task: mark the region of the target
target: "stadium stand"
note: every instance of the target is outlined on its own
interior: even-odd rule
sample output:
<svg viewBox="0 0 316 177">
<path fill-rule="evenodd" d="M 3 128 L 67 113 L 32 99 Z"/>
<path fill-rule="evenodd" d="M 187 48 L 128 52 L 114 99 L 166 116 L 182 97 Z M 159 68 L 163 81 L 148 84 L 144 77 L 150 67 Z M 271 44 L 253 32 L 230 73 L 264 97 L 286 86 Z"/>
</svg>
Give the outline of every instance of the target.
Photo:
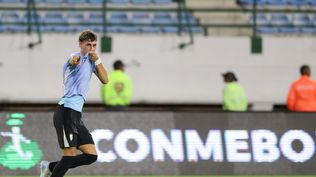
<svg viewBox="0 0 316 177">
<path fill-rule="evenodd" d="M 107 26 L 107 32 L 114 33 L 166 33 L 174 34 L 179 32 L 179 24 L 185 25 L 186 16 L 184 12 L 178 15 L 176 11 L 165 11 L 163 8 L 177 8 L 176 3 L 171 0 L 107 0 L 109 8 L 127 8 L 140 9 L 140 11 L 108 11 L 106 16 Z M 269 10 L 265 13 L 259 12 L 256 19 L 257 32 L 264 34 L 315 34 L 316 21 L 312 13 L 316 4 L 316 0 L 258 0 L 258 9 Z M 54 9 L 55 17 L 50 14 L 49 7 L 64 7 L 75 8 L 80 6 L 80 8 L 100 8 L 104 0 L 35 0 L 39 8 L 44 8 L 47 10 L 39 10 L 39 16 L 40 28 L 42 32 L 76 32 L 86 28 L 90 28 L 98 32 L 103 32 L 103 14 L 101 11 L 97 12 L 94 10 L 85 10 L 81 15 L 69 13 L 66 11 L 58 11 Z M 217 12 L 208 13 L 197 11 L 189 11 L 188 16 L 189 24 L 192 25 L 191 30 L 195 33 L 218 35 L 226 30 L 231 32 L 228 34 L 239 35 L 252 35 L 253 17 L 251 11 L 246 13 L 241 12 L 231 13 Z M 220 7 L 237 9 L 252 8 L 253 0 L 201 0 L 197 1 L 193 0 L 187 0 L 188 8 L 216 8 Z M 27 32 L 27 17 L 24 16 L 25 12 L 15 11 L 15 15 L 7 15 L 13 12 L 7 11 L 0 11 L 0 17 L 1 27 L 0 32 Z M 10 8 L 25 6 L 26 0 L 0 0 L 0 4 L 9 5 Z M 295 14 L 285 11 L 281 13 L 269 12 L 270 9 L 287 10 L 292 9 L 312 10 Z M 231 26 L 242 25 L 244 28 L 227 28 L 219 30 L 217 26 L 224 25 Z M 143 11 L 148 8 L 160 8 L 164 11 Z M 182 31 L 189 32 L 186 27 Z M 34 20 L 30 21 L 34 24 Z"/>
<path fill-rule="evenodd" d="M 90 28 L 98 32 L 103 31 L 103 13 L 89 10 L 80 13 L 54 10 L 47 10 L 51 7 L 67 7 L 71 8 L 80 6 L 77 5 L 83 5 L 84 8 L 97 7 L 100 9 L 100 6 L 103 2 L 103 0 L 35 0 L 35 1 L 39 7 L 44 7 L 46 10 L 39 10 L 38 13 L 40 28 L 41 32 L 76 32 L 86 28 Z M 164 12 L 149 11 L 145 12 L 131 11 L 109 11 L 107 13 L 106 20 L 108 24 L 106 28 L 107 32 L 122 33 L 173 33 L 177 32 L 177 24 L 179 19 L 176 15 L 177 12 Z M 1 29 L 0 32 L 27 32 L 27 27 L 28 19 L 24 12 L 24 16 L 18 10 L 16 13 L 5 11 L 0 12 Z M 168 7 L 176 7 L 175 3 L 171 0 L 107 0 L 107 2 L 110 6 L 119 7 L 125 7 L 140 8 L 149 7 Z M 18 7 L 25 6 L 27 0 L 13 0 L 15 1 L 0 0 L 0 5 L 6 4 L 10 3 L 10 7 Z M 188 12 L 189 22 L 192 24 L 198 26 L 198 19 Z M 200 33 L 205 30 L 195 30 L 200 28 L 193 27 L 195 32 Z M 35 20 L 33 18 L 30 22 L 34 25 Z M 181 18 L 186 18 L 183 14 Z M 24 17 L 20 19 L 20 15 Z"/>
</svg>

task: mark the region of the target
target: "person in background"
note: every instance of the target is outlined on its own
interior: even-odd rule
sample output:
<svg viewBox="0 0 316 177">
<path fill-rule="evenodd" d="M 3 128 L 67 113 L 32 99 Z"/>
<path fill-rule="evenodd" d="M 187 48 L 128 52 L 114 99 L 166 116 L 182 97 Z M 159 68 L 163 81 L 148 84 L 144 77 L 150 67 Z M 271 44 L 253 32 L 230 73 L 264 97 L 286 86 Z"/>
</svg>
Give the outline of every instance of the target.
<svg viewBox="0 0 316 177">
<path fill-rule="evenodd" d="M 248 103 L 244 89 L 241 86 L 237 81 L 239 81 L 238 80 L 234 73 L 229 71 L 223 74 L 222 74 L 225 84 L 223 92 L 223 110 L 228 111 L 247 111 L 248 105 Z"/>
<path fill-rule="evenodd" d="M 101 94 L 103 102 L 106 106 L 117 107 L 125 107 L 130 105 L 133 89 L 132 82 L 130 78 L 124 71 L 124 63 L 120 60 L 116 60 L 113 65 L 113 69 L 114 69 L 109 75 L 109 83 L 107 84 L 102 84 L 101 87 Z"/>
<path fill-rule="evenodd" d="M 287 106 L 288 110 L 293 111 L 311 112 L 315 112 L 316 110 L 316 85 L 315 81 L 310 78 L 311 73 L 311 69 L 308 65 L 304 65 L 300 67 L 300 72 L 301 76 L 299 79 L 292 83 L 287 97 Z"/>
</svg>

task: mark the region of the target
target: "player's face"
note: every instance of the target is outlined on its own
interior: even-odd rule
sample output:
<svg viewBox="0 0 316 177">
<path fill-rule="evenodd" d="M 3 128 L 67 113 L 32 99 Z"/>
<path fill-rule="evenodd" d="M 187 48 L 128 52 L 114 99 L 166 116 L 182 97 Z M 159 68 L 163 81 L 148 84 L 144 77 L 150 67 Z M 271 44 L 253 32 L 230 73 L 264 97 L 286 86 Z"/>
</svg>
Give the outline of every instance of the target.
<svg viewBox="0 0 316 177">
<path fill-rule="evenodd" d="M 79 44 L 81 51 L 81 53 L 85 54 L 89 52 L 95 52 L 96 50 L 97 45 L 97 41 L 82 41 L 84 42 L 80 42 Z"/>
</svg>

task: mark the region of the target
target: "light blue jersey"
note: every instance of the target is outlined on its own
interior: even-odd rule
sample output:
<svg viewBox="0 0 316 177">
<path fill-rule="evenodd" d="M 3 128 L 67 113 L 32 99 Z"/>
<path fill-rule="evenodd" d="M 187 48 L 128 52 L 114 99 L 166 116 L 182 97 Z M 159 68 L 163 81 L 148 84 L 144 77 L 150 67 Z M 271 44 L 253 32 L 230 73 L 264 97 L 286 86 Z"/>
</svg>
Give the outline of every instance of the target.
<svg viewBox="0 0 316 177">
<path fill-rule="evenodd" d="M 82 108 L 87 95 L 87 94 L 92 73 L 96 71 L 96 67 L 93 61 L 89 59 L 89 53 L 88 53 L 84 56 L 82 56 L 79 52 L 71 54 L 71 55 L 67 60 L 63 68 L 63 76 L 64 90 L 64 94 L 62 98 L 58 104 L 62 105 L 63 103 L 65 107 L 67 107 L 73 109 L 77 111 L 82 112 Z M 80 65 L 75 65 L 71 66 L 69 63 L 69 59 L 73 56 L 80 56 Z"/>
</svg>

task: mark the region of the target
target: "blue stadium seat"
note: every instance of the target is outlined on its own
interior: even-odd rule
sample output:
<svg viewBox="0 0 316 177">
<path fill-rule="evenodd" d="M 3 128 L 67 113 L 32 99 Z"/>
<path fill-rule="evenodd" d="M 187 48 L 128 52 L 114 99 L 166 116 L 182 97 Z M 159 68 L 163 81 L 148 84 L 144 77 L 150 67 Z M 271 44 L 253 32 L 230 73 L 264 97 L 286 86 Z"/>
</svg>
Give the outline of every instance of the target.
<svg viewBox="0 0 316 177">
<path fill-rule="evenodd" d="M 131 3 L 137 5 L 147 5 L 151 4 L 151 0 L 131 0 Z"/>
<path fill-rule="evenodd" d="M 102 12 L 91 12 L 88 16 L 87 21 L 85 22 L 90 23 L 103 23 L 103 17 L 104 19 L 103 14 Z"/>
<path fill-rule="evenodd" d="M 316 15 L 312 15 L 314 16 L 311 18 L 309 18 L 309 20 L 310 24 L 309 22 L 310 27 L 305 27 L 301 28 L 301 31 L 305 33 L 314 33 L 315 35 L 316 31 Z"/>
<path fill-rule="evenodd" d="M 24 22 L 23 24 L 23 19 L 21 18 L 20 17 L 16 12 L 12 11 L 4 11 L 6 12 L 2 12 L 1 17 L 2 18 L 0 18 L 3 26 L 3 30 L 5 30 L 9 32 L 26 32 L 27 28 L 27 27 Z M 4 23 L 16 23 L 14 24 L 3 24 Z"/>
<path fill-rule="evenodd" d="M 150 24 L 152 20 L 151 19 L 149 13 L 145 12 L 134 12 L 132 15 L 131 19 L 131 23 L 135 24 L 140 23 L 146 24 Z"/>
<path fill-rule="evenodd" d="M 82 13 L 78 12 L 71 12 L 67 14 L 66 19 L 68 26 L 68 31 L 72 32 L 76 32 L 84 30 L 88 28 L 86 25 L 76 25 L 76 24 L 85 22 L 85 19 Z"/>
<path fill-rule="evenodd" d="M 165 33 L 177 33 L 178 31 L 178 27 L 172 26 L 165 26 L 167 27 L 162 27 L 162 31 Z"/>
<path fill-rule="evenodd" d="M 1 20 L 2 22 L 11 23 L 19 23 L 23 22 L 22 20 L 16 12 L 12 11 L 5 11 L 3 12 L 2 12 L 1 16 Z"/>
<path fill-rule="evenodd" d="M 295 29 L 292 23 L 289 19 L 287 15 L 282 13 L 275 13 L 271 15 L 271 17 L 270 22 L 272 26 L 276 28 L 279 32 L 284 33 L 290 33 L 297 32 L 297 29 Z M 283 27 L 278 27 L 278 26 L 282 26 Z"/>
<path fill-rule="evenodd" d="M 311 21 L 308 15 L 307 14 L 303 14 L 301 13 L 299 14 L 293 14 L 292 17 L 292 22 L 295 26 L 310 25 L 311 23 Z"/>
<path fill-rule="evenodd" d="M 199 26 L 194 26 L 190 27 L 191 29 L 190 30 L 194 33 L 204 33 L 204 31 L 203 27 Z M 186 26 L 183 30 L 185 32 L 189 32 L 189 30 Z"/>
<path fill-rule="evenodd" d="M 311 26 L 312 24 L 310 19 L 308 15 L 307 14 L 303 14 L 299 13 L 301 14 L 294 14 L 292 17 L 292 22 L 294 26 L 297 30 L 299 32 L 305 33 L 309 33 L 315 30 L 311 30 L 313 29 L 309 27 L 302 27 L 305 26 Z"/>
<path fill-rule="evenodd" d="M 127 23 L 129 22 L 128 17 L 128 15 L 124 12 L 112 12 L 110 15 L 109 22 L 114 24 L 119 23 Z"/>
<path fill-rule="evenodd" d="M 275 6 L 278 5 L 285 5 L 283 1 L 281 0 L 260 0 L 260 4 L 269 5 Z"/>
<path fill-rule="evenodd" d="M 64 0 L 45 0 L 46 3 L 51 4 L 59 4 L 64 3 Z"/>
<path fill-rule="evenodd" d="M 104 0 L 88 0 L 87 2 L 90 4 L 95 5 L 99 5 L 103 4 Z M 110 0 L 106 0 L 107 2 Z"/>
<path fill-rule="evenodd" d="M 121 5 L 125 5 L 129 3 L 129 0 L 110 0 L 110 3 L 115 4 Z"/>
<path fill-rule="evenodd" d="M 259 12 L 256 16 L 257 29 L 258 32 L 267 34 L 271 33 L 275 33 L 276 31 L 271 25 L 269 20 L 266 14 L 260 13 Z M 253 25 L 253 18 L 252 14 L 249 18 L 248 23 L 251 25 Z"/>
<path fill-rule="evenodd" d="M 85 0 L 67 0 L 67 3 L 77 5 L 79 5 L 87 3 L 87 1 Z"/>
<path fill-rule="evenodd" d="M 266 14 L 261 13 L 257 13 L 259 14 L 256 14 L 256 22 L 258 26 L 263 25 L 267 25 L 271 24 L 269 22 L 269 20 Z M 248 23 L 249 21 L 249 24 L 253 25 L 253 17 L 252 14 L 249 18 Z"/>
<path fill-rule="evenodd" d="M 159 5 L 167 5 L 172 4 L 172 0 L 152 0 L 153 3 Z"/>
<path fill-rule="evenodd" d="M 1 3 L 21 3 L 24 1 L 20 0 L 0 0 Z"/>
<path fill-rule="evenodd" d="M 62 14 L 62 13 L 55 11 L 57 12 L 47 12 L 44 18 L 44 21 L 47 23 L 52 23 L 65 22 L 65 20 Z"/>
<path fill-rule="evenodd" d="M 170 13 L 166 12 L 156 12 L 155 14 L 154 12 L 152 23 L 157 24 L 176 24 L 175 20 L 172 17 Z"/>
<path fill-rule="evenodd" d="M 305 5 L 316 6 L 316 0 L 301 0 L 304 2 L 301 2 Z"/>
<path fill-rule="evenodd" d="M 116 29 L 117 29 L 116 32 L 123 33 L 135 33 L 139 31 L 139 28 L 138 28 L 134 26 L 117 26 Z"/>
<path fill-rule="evenodd" d="M 254 0 L 236 0 L 236 3 L 239 5 L 245 6 L 252 5 L 254 2 Z M 261 5 L 260 2 L 261 4 L 261 0 L 257 0 L 257 5 Z"/>
<path fill-rule="evenodd" d="M 4 32 L 8 32 L 9 31 L 8 26 L 4 26 L 1 22 L 0 20 L 0 33 Z"/>
<path fill-rule="evenodd" d="M 141 32 L 146 33 L 160 33 L 161 31 L 162 30 L 158 27 L 150 26 L 144 26 L 146 27 L 142 27 L 140 28 Z"/>
<path fill-rule="evenodd" d="M 283 0 L 283 3 L 286 5 L 300 6 L 303 5 L 302 0 Z"/>
<path fill-rule="evenodd" d="M 190 13 L 180 13 L 180 16 L 178 13 L 176 16 L 176 23 L 180 23 L 179 22 L 180 19 L 182 24 L 186 24 L 187 22 L 187 18 L 188 16 L 189 24 L 194 25 L 198 24 L 198 20 Z"/>
<path fill-rule="evenodd" d="M 62 14 L 59 12 L 47 12 L 43 20 L 44 20 L 45 24 L 47 27 L 48 28 L 55 32 L 67 32 L 68 30 L 66 21 Z M 58 23 L 60 24 L 55 24 Z"/>
<path fill-rule="evenodd" d="M 30 16 L 30 21 L 33 23 L 37 22 L 35 21 L 37 17 L 38 22 L 41 23 L 43 22 L 43 18 L 40 14 L 36 14 L 36 15 L 33 13 L 31 13 Z M 23 23 L 27 23 L 28 18 L 28 14 L 26 13 L 22 16 L 21 21 L 22 19 Z"/>
</svg>

